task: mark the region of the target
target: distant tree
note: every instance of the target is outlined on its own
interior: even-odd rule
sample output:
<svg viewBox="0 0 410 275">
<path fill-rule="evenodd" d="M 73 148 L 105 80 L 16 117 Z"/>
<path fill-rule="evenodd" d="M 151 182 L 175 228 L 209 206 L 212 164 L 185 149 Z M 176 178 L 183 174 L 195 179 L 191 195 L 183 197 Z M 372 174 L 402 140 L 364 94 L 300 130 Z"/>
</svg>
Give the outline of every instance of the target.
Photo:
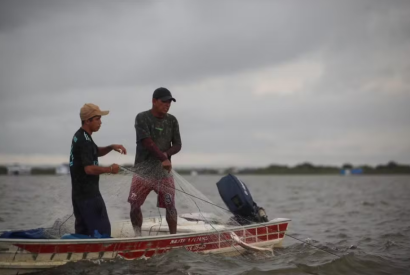
<svg viewBox="0 0 410 275">
<path fill-rule="evenodd" d="M 3 174 L 3 175 L 8 173 L 8 171 L 7 167 L 3 166 L 0 166 L 0 175 Z"/>
<path fill-rule="evenodd" d="M 175 168 L 176 172 L 182 175 L 187 175 L 191 174 L 191 170 L 189 169 L 180 169 L 176 168 L 176 170 Z"/>
<path fill-rule="evenodd" d="M 390 161 L 389 163 L 388 161 L 387 168 L 389 169 L 393 169 L 398 168 L 399 165 L 395 162 L 394 161 Z"/>
<path fill-rule="evenodd" d="M 224 174 L 232 174 L 236 172 L 236 168 L 234 167 L 228 167 L 230 168 L 226 168 L 224 171 Z"/>
<path fill-rule="evenodd" d="M 300 164 L 295 166 L 294 168 L 296 169 L 311 170 L 315 168 L 315 166 L 307 162 Z"/>
<path fill-rule="evenodd" d="M 33 167 L 31 170 L 31 174 L 34 175 L 52 175 L 56 174 L 56 172 L 55 168 L 39 168 Z"/>
<path fill-rule="evenodd" d="M 353 169 L 353 165 L 348 163 L 344 164 L 343 164 L 342 168 L 345 169 Z"/>
<path fill-rule="evenodd" d="M 288 169 L 288 166 L 284 165 L 272 164 L 271 165 L 266 168 L 268 169 Z"/>
<path fill-rule="evenodd" d="M 374 174 L 374 168 L 368 165 L 361 165 L 357 167 L 361 168 L 364 174 Z"/>
</svg>

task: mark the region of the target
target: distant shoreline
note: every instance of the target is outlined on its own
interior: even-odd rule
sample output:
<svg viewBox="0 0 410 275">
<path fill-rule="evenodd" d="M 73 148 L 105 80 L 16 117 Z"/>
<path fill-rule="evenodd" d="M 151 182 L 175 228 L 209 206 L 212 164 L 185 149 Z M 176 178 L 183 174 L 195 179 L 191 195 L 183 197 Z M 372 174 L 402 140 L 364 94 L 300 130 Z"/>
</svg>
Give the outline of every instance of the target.
<svg viewBox="0 0 410 275">
<path fill-rule="evenodd" d="M 240 175 L 410 175 L 410 165 L 401 164 L 391 161 L 386 164 L 374 166 L 362 165 L 354 166 L 350 164 L 345 164 L 341 167 L 333 166 L 314 165 L 306 162 L 295 166 L 279 165 L 273 164 L 266 167 L 258 168 L 237 168 L 233 167 L 229 168 L 214 169 L 206 168 L 174 168 L 178 173 L 184 175 L 222 175 L 230 173 Z M 15 167 L 0 166 L 0 175 L 54 175 L 69 174 L 68 164 L 64 164 L 61 166 L 67 169 L 61 169 L 61 167 L 32 167 L 23 171 Z M 122 165 L 126 167 L 132 167 L 132 165 Z M 66 172 L 61 173 L 62 170 Z"/>
<path fill-rule="evenodd" d="M 342 167 L 332 166 L 315 165 L 306 162 L 295 166 L 279 165 L 273 164 L 267 167 L 259 168 L 245 168 L 241 169 L 235 168 L 230 168 L 222 170 L 212 169 L 180 169 L 178 172 L 182 174 L 191 174 L 194 172 L 200 174 L 224 174 L 231 173 L 241 175 L 406 175 L 410 174 L 410 165 L 404 165 L 391 161 L 386 164 L 373 167 L 369 165 L 362 165 L 354 166 L 350 164 L 344 164 Z"/>
</svg>

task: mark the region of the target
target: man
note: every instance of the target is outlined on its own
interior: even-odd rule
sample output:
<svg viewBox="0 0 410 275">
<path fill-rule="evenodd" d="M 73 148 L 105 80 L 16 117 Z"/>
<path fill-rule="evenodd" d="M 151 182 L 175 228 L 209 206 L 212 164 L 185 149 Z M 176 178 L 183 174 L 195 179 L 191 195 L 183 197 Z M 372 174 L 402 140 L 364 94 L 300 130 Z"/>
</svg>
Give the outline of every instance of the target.
<svg viewBox="0 0 410 275">
<path fill-rule="evenodd" d="M 137 140 L 137 145 L 135 163 L 135 174 L 132 181 L 128 201 L 131 207 L 130 216 L 131 220 L 136 236 L 140 236 L 143 218 L 141 208 L 148 194 L 153 190 L 158 194 L 157 204 L 159 208 L 166 208 L 166 218 L 169 228 L 170 234 L 176 234 L 177 228 L 177 213 L 174 200 L 175 194 L 175 188 L 173 178 L 170 172 L 172 168 L 171 157 L 179 152 L 182 146 L 178 121 L 174 116 L 168 113 L 172 101 L 176 102 L 167 88 L 158 88 L 153 92 L 152 106 L 151 110 L 139 113 L 136 117 L 135 121 L 135 125 Z"/>
<path fill-rule="evenodd" d="M 99 175 L 105 173 L 117 174 L 120 167 L 116 164 L 106 167 L 99 166 L 98 161 L 98 157 L 103 156 L 114 150 L 126 155 L 126 149 L 121 145 L 112 145 L 105 147 L 98 147 L 94 142 L 91 136 L 93 132 L 97 132 L 101 126 L 101 116 L 107 115 L 110 111 L 101 111 L 99 107 L 93 104 L 89 103 L 81 107 L 80 116 L 83 125 L 74 135 L 72 142 L 70 156 L 70 169 L 72 184 L 72 198 L 75 220 L 75 233 L 93 237 L 97 230 L 99 234 L 109 236 L 111 235 L 111 227 L 104 201 L 99 190 Z"/>
</svg>

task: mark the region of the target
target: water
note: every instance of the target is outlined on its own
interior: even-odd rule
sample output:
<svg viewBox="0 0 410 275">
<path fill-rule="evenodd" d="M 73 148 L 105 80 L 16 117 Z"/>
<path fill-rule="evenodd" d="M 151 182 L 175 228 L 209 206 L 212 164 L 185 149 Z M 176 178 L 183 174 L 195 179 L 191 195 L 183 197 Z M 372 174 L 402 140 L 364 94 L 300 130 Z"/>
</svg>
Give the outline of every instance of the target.
<svg viewBox="0 0 410 275">
<path fill-rule="evenodd" d="M 240 178 L 247 184 L 256 202 L 266 209 L 270 218 L 283 217 L 293 219 L 288 233 L 292 236 L 340 256 L 340 258 L 286 236 L 283 249 L 275 250 L 275 257 L 267 260 L 251 260 L 210 255 L 201 255 L 179 250 L 147 260 L 127 261 L 119 260 L 101 263 L 79 262 L 40 272 L 40 274 L 208 274 L 393 274 L 410 274 L 410 181 L 410 176 L 360 176 L 356 177 L 328 176 L 241 176 Z M 40 177 L 23 176 L 19 177 L 10 177 L 2 176 L 0 180 L 0 229 L 19 228 L 31 228 L 45 224 L 51 219 L 70 212 L 69 178 L 52 176 Z M 102 180 L 101 189 L 107 205 L 111 205 L 109 211 L 110 218 L 128 218 L 128 206 L 125 202 L 129 186 L 111 186 L 107 177 Z M 215 183 L 219 180 L 219 176 L 185 177 L 209 198 L 217 204 L 222 205 Z M 143 209 L 146 214 L 157 214 L 155 206 L 155 196 L 151 194 Z"/>
</svg>

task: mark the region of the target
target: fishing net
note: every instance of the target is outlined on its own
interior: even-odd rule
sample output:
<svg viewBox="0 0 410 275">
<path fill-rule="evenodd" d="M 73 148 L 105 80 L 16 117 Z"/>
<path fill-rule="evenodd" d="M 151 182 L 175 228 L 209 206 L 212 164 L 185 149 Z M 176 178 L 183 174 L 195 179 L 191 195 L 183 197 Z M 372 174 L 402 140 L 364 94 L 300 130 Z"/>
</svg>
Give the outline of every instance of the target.
<svg viewBox="0 0 410 275">
<path fill-rule="evenodd" d="M 279 225 L 271 226 L 243 226 L 224 205 L 214 203 L 183 177 L 173 170 L 164 176 L 164 173 L 147 178 L 147 174 L 132 168 L 121 167 L 120 172 L 115 175 L 100 175 L 100 190 L 105 202 L 111 224 L 111 238 L 130 238 L 150 236 L 161 236 L 169 234 L 169 218 L 167 222 L 167 211 L 177 211 L 177 215 L 169 215 L 177 224 L 177 233 L 187 234 L 186 237 L 178 235 L 172 244 L 182 243 L 184 248 L 190 251 L 207 253 L 211 251 L 218 251 L 227 255 L 240 255 L 259 259 L 273 256 L 273 244 L 278 245 L 280 240 L 284 235 Z M 43 213 L 47 220 L 43 225 L 46 237 L 59 239 L 75 232 L 75 219 L 72 209 L 70 176 L 61 176 L 58 181 L 64 181 L 64 184 L 48 192 L 53 204 L 53 211 L 47 210 Z M 143 222 L 140 229 L 136 230 L 131 221 L 130 216 L 131 204 L 129 202 L 130 198 L 139 201 L 145 200 L 140 208 L 143 216 Z M 167 203 L 171 205 L 173 196 L 175 207 L 167 207 Z M 135 184 L 139 185 L 138 189 L 133 189 Z M 214 182 L 208 182 L 212 185 L 216 187 Z M 167 208 L 157 207 L 162 206 Z"/>
</svg>

